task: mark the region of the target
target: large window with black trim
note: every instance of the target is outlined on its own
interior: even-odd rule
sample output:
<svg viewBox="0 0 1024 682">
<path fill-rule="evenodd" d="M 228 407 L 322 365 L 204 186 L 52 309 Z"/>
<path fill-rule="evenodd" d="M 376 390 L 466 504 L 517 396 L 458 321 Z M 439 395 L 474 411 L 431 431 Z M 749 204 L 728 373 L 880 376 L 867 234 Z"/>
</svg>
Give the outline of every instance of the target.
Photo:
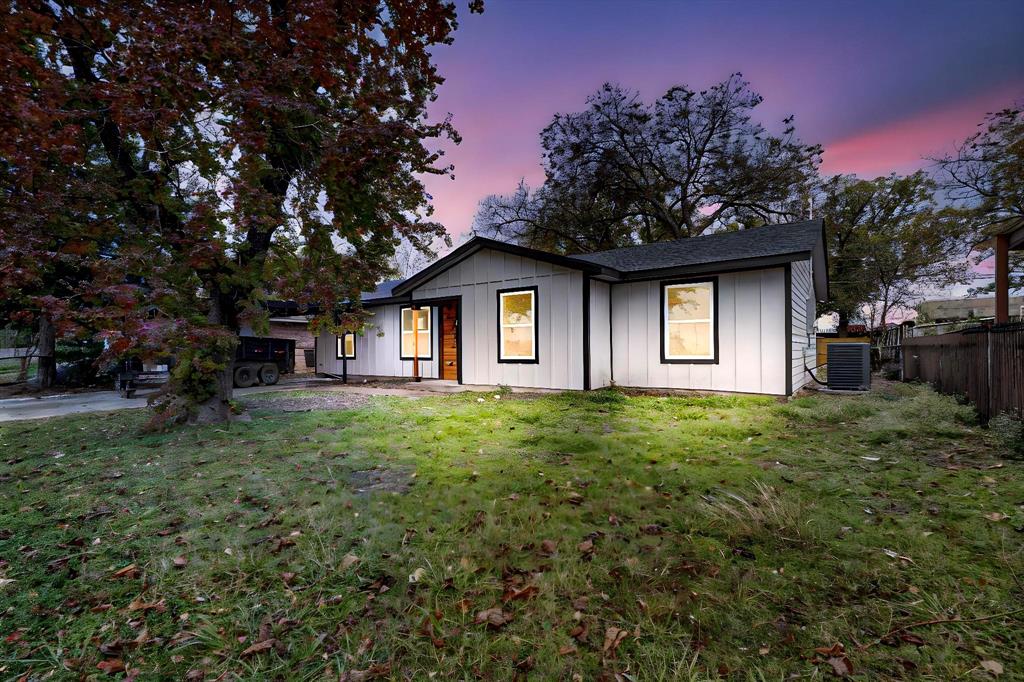
<svg viewBox="0 0 1024 682">
<path fill-rule="evenodd" d="M 661 341 L 662 363 L 716 363 L 718 359 L 717 318 L 717 278 L 698 281 L 662 282 Z"/>
<path fill-rule="evenodd" d="M 354 333 L 346 333 L 337 337 L 337 342 L 336 359 L 347 359 L 352 360 L 356 358 L 356 341 Z"/>
<path fill-rule="evenodd" d="M 537 317 L 538 291 L 537 287 L 522 288 L 499 290 L 497 294 L 498 316 L 498 361 L 508 363 L 539 363 Z"/>
<path fill-rule="evenodd" d="M 401 308 L 400 360 L 411 360 L 416 357 L 422 360 L 430 360 L 432 356 L 432 338 L 431 307 L 423 306 L 416 309 L 409 307 Z"/>
</svg>

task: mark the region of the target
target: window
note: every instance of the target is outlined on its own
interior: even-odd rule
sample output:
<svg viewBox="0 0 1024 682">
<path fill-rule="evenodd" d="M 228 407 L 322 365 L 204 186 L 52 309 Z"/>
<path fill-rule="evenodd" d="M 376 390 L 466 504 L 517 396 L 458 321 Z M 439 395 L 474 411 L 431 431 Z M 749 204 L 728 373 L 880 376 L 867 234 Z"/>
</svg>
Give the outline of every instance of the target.
<svg viewBox="0 0 1024 682">
<path fill-rule="evenodd" d="M 425 306 L 415 310 L 407 306 L 401 309 L 401 338 L 400 359 L 411 360 L 417 352 L 418 359 L 432 359 L 431 307 Z"/>
<path fill-rule="evenodd" d="M 536 317 L 537 295 L 537 287 L 498 291 L 498 361 L 513 363 L 538 363 L 538 341 Z"/>
<path fill-rule="evenodd" d="M 662 287 L 662 362 L 667 363 L 717 363 L 716 280 L 708 281 L 668 283 Z"/>
<path fill-rule="evenodd" d="M 356 359 L 355 334 L 351 333 L 347 333 L 337 338 L 337 347 L 336 358 L 340 359 L 344 358 L 349 359 Z"/>
</svg>

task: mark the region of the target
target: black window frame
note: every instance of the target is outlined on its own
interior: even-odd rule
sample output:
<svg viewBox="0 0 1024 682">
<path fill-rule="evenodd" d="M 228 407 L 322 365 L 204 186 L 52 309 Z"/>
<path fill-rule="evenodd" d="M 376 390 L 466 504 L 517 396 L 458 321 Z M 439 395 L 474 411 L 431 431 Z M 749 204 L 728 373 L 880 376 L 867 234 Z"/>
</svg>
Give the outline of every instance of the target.
<svg viewBox="0 0 1024 682">
<path fill-rule="evenodd" d="M 357 356 L 357 351 L 356 334 L 352 332 L 347 332 L 339 336 L 336 334 L 336 359 L 339 360 L 345 359 L 346 360 L 355 360 Z M 347 336 L 353 336 L 353 354 L 350 356 L 343 356 L 343 350 L 339 352 L 339 349 L 343 349 L 343 343 L 342 339 Z"/>
<path fill-rule="evenodd" d="M 420 361 L 433 361 L 434 341 L 434 322 L 433 317 L 436 306 L 430 305 L 422 305 L 416 306 L 410 305 L 400 306 L 399 317 L 399 359 L 402 361 L 412 361 L 416 358 Z M 411 310 L 414 308 L 421 310 L 425 308 L 429 310 L 428 318 L 429 328 L 428 327 L 429 336 L 428 349 L 429 355 L 415 358 L 411 355 L 407 356 L 402 354 L 402 345 L 403 333 L 402 326 L 405 310 Z M 413 333 L 419 333 L 415 329 Z"/>
<path fill-rule="evenodd" d="M 706 276 L 696 278 L 665 280 L 659 282 L 660 294 L 659 298 L 660 318 L 660 364 L 719 364 L 720 360 L 719 343 L 719 299 L 718 295 L 719 281 L 717 276 Z M 700 283 L 710 283 L 712 287 L 712 340 L 713 354 L 711 358 L 695 358 L 691 359 L 666 357 L 666 343 L 667 323 L 666 316 L 667 288 L 676 285 L 697 284 Z"/>
<path fill-rule="evenodd" d="M 539 286 L 526 286 L 501 289 L 496 291 L 496 346 L 497 362 L 501 364 L 539 364 L 540 360 L 539 345 Z M 503 294 L 518 293 L 532 292 L 533 296 L 534 316 L 533 322 L 534 340 L 534 358 L 502 358 L 502 313 L 501 302 Z"/>
</svg>

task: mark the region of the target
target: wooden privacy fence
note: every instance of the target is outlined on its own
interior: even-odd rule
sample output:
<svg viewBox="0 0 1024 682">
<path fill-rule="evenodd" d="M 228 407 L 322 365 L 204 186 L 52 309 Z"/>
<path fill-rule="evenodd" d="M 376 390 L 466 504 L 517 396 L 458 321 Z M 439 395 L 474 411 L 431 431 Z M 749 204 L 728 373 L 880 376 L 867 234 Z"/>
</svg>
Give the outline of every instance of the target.
<svg viewBox="0 0 1024 682">
<path fill-rule="evenodd" d="M 1021 417 L 1024 413 L 1024 323 L 997 326 L 974 328 L 938 335 L 903 339 L 903 377 L 905 381 L 920 380 L 932 384 L 940 393 L 964 395 L 974 404 L 981 418 L 985 420 L 1005 412 Z"/>
</svg>

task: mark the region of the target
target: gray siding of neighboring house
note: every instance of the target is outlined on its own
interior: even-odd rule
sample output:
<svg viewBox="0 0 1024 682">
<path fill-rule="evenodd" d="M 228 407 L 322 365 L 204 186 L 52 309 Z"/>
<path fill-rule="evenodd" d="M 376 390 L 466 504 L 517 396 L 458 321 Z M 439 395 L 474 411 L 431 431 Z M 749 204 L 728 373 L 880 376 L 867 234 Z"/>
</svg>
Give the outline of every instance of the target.
<svg viewBox="0 0 1024 682">
<path fill-rule="evenodd" d="M 790 341 L 785 322 L 785 271 L 782 267 L 718 275 L 718 324 L 719 364 L 662 364 L 661 356 L 661 281 L 655 281 L 612 285 L 612 338 L 614 381 L 619 386 L 727 391 L 785 395 L 789 370 L 787 347 Z"/>
<path fill-rule="evenodd" d="M 791 308 L 792 312 L 791 343 L 791 361 L 792 389 L 794 393 L 811 379 L 804 368 L 806 361 L 808 367 L 814 366 L 815 342 L 814 326 L 816 307 L 812 274 L 812 261 L 794 261 L 791 266 Z"/>
<path fill-rule="evenodd" d="M 369 308 L 373 314 L 364 330 L 356 336 L 356 359 L 347 359 L 347 371 L 349 375 L 392 377 L 413 377 L 413 361 L 400 359 L 400 309 L 404 306 L 396 304 Z M 337 356 L 337 336 L 324 332 L 317 339 L 317 372 L 342 375 L 343 363 Z M 421 360 L 419 364 L 420 376 L 426 378 L 438 378 L 438 310 L 432 307 L 431 314 L 432 333 L 431 338 L 432 353 L 431 360 Z"/>
<path fill-rule="evenodd" d="M 414 300 L 460 296 L 462 303 L 462 383 L 557 389 L 583 389 L 583 274 L 579 271 L 520 256 L 484 249 L 458 263 L 412 291 Z M 498 289 L 538 286 L 537 312 L 539 364 L 498 363 Z"/>
<path fill-rule="evenodd" d="M 590 343 L 591 361 L 590 365 L 591 387 L 595 389 L 611 385 L 612 381 L 610 314 L 611 316 L 611 286 L 604 282 L 593 280 L 590 284 Z"/>
</svg>

